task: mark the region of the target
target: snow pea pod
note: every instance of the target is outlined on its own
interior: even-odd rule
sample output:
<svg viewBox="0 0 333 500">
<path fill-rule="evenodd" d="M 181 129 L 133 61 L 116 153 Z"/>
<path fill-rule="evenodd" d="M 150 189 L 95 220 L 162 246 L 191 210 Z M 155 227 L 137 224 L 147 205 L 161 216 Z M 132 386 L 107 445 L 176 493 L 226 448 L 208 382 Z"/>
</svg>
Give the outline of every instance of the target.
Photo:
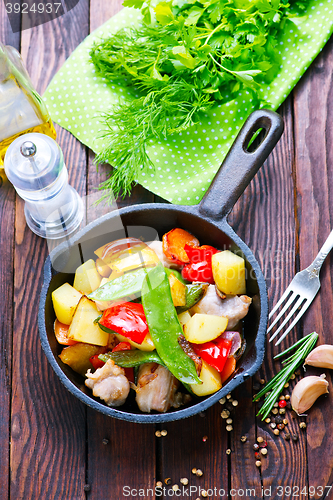
<svg viewBox="0 0 333 500">
<path fill-rule="evenodd" d="M 176 310 L 173 304 L 168 277 L 161 263 L 149 271 L 143 283 L 142 292 L 142 303 L 146 317 L 150 333 L 158 354 L 172 374 L 183 383 L 188 384 L 198 384 L 202 383 L 197 374 L 195 365 L 192 359 L 185 354 L 178 341 L 179 336 L 184 334 L 178 319 Z"/>
<path fill-rule="evenodd" d="M 133 271 L 126 273 L 111 280 L 91 293 L 90 293 L 88 297 L 93 300 L 106 301 L 117 300 L 124 297 L 134 295 L 140 294 L 142 288 L 142 284 L 147 272 L 147 268 L 140 268 Z"/>
<path fill-rule="evenodd" d="M 136 350 L 129 351 L 125 351 L 111 352 L 99 355 L 99 359 L 105 362 L 110 359 L 114 361 L 117 365 L 124 368 L 135 367 L 140 366 L 141 364 L 154 362 L 159 364 L 165 366 L 159 355 L 157 354 L 156 350 L 148 352 L 144 351 Z"/>
</svg>

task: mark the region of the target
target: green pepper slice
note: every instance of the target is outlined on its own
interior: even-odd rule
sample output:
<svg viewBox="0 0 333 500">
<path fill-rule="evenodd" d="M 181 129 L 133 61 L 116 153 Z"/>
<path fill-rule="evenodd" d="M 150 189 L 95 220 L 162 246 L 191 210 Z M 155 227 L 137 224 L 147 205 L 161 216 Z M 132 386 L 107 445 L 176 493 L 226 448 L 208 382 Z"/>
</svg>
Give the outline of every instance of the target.
<svg viewBox="0 0 333 500">
<path fill-rule="evenodd" d="M 133 271 L 129 272 L 117 277 L 106 283 L 88 295 L 90 299 L 102 301 L 113 301 L 128 296 L 140 294 L 142 288 L 142 284 L 147 272 L 146 268 L 140 268 Z"/>
<path fill-rule="evenodd" d="M 146 317 L 150 333 L 158 354 L 172 374 L 183 383 L 188 384 L 198 384 L 202 383 L 196 372 L 195 364 L 191 358 L 187 356 L 181 347 L 178 342 L 178 337 L 184 333 L 178 319 L 176 310 L 173 304 L 168 277 L 163 266 L 159 263 L 157 266 L 149 271 L 143 283 L 142 292 L 142 303 Z"/>
<path fill-rule="evenodd" d="M 177 306 L 176 309 L 178 314 L 182 313 L 182 312 L 186 311 L 192 307 L 198 302 L 199 302 L 204 295 L 209 285 L 208 283 L 193 283 L 191 284 L 187 284 L 186 287 L 186 302 L 185 306 Z"/>
<path fill-rule="evenodd" d="M 129 351 L 125 351 L 111 352 L 99 355 L 99 359 L 106 362 L 110 359 L 114 361 L 117 365 L 124 368 L 135 367 L 140 366 L 141 364 L 153 362 L 165 366 L 159 355 L 157 354 L 156 350 L 152 351 L 131 350 Z"/>
<path fill-rule="evenodd" d="M 185 284 L 187 283 L 183 278 L 180 272 L 174 269 L 169 269 L 171 268 L 164 267 L 166 273 L 169 278 L 170 273 L 171 274 L 175 274 L 174 275 L 181 283 Z"/>
</svg>

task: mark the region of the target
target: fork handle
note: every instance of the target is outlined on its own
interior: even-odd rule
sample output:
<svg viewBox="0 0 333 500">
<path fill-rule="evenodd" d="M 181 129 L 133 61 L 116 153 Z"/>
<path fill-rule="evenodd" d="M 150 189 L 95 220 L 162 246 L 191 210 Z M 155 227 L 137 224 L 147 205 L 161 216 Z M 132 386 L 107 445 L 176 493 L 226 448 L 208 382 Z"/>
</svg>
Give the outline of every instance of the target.
<svg viewBox="0 0 333 500">
<path fill-rule="evenodd" d="M 329 235 L 325 242 L 321 248 L 318 254 L 314 260 L 307 269 L 313 277 L 319 277 L 319 273 L 323 263 L 329 253 L 333 247 L 333 230 L 332 230 Z"/>
</svg>

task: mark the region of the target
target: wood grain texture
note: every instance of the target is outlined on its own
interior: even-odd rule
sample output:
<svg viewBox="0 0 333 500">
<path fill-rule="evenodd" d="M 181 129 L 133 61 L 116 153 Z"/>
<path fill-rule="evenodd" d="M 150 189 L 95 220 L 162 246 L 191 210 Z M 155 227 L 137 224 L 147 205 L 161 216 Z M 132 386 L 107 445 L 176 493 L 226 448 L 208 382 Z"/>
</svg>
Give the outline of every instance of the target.
<svg viewBox="0 0 333 500">
<path fill-rule="evenodd" d="M 332 149 L 333 127 L 331 118 L 333 109 L 333 82 L 331 69 L 333 62 L 333 41 L 331 40 L 307 72 L 306 79 L 302 80 L 295 91 L 295 140 L 297 187 L 297 209 L 301 223 L 299 240 L 300 252 L 300 267 L 305 268 L 311 263 L 333 227 L 333 193 L 332 189 L 333 169 L 333 153 Z M 321 399 L 309 413 L 307 420 L 308 470 L 309 485 L 315 488 L 310 498 L 323 498 L 321 487 L 333 486 L 333 424 L 330 414 L 332 403 L 332 395 Z M 333 321 L 333 308 L 332 285 L 333 278 L 332 263 L 332 255 L 328 255 L 320 274 L 321 290 L 305 316 L 303 324 L 304 335 L 314 330 L 319 334 L 319 344 L 324 343 L 332 344 L 331 326 Z M 332 376 L 330 370 L 312 369 L 306 373 L 319 375 L 326 371 L 328 382 L 332 384 Z"/>
<path fill-rule="evenodd" d="M 12 345 L 13 311 L 14 307 L 13 298 L 13 279 L 14 257 L 14 247 L 13 243 L 15 235 L 15 191 L 3 173 L 0 176 L 0 247 L 1 251 L 0 266 L 0 294 L 2 298 L 0 302 L 0 378 L 2 382 L 0 386 L 0 455 L 1 459 L 0 464 L 0 483 L 2 492 L 7 492 L 9 488 L 9 470 L 10 458 L 9 454 L 10 448 L 10 413 L 12 378 Z M 0 7 L 0 42 L 7 44 L 19 49 L 20 43 L 20 33 L 13 34 L 9 22 L 7 15 L 2 4 Z"/>
<path fill-rule="evenodd" d="M 63 387 L 49 366 L 40 346 L 37 325 L 37 307 L 42 281 L 42 265 L 48 253 L 46 241 L 36 237 L 25 225 L 23 210 L 23 204 L 20 199 L 17 204 L 16 217 L 15 263 L 15 314 L 13 334 L 13 373 L 11 459 L 11 497 L 19 500 L 37 498 L 81 500 L 85 498 L 84 488 L 86 471 L 86 428 L 85 407 Z M 88 34 L 88 1 L 81 0 L 75 10 L 54 21 L 22 33 L 22 55 L 35 86 L 40 93 L 44 91 L 48 82 L 78 43 Z M 58 141 L 64 152 L 66 164 L 74 163 L 74 177 L 70 168 L 70 181 L 84 195 L 86 184 L 86 151 L 69 133 L 61 131 L 58 137 Z M 29 272 L 25 272 L 24 262 L 28 262 Z"/>
</svg>

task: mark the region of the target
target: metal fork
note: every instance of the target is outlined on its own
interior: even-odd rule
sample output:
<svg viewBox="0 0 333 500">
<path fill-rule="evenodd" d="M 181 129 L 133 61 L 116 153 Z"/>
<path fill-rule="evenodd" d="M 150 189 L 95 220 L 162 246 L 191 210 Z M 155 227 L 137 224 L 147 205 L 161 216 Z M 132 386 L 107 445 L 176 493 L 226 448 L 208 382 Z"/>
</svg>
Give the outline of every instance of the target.
<svg viewBox="0 0 333 500">
<path fill-rule="evenodd" d="M 286 337 L 289 332 L 296 324 L 312 302 L 320 288 L 319 272 L 324 261 L 333 246 L 333 230 L 332 230 L 315 259 L 307 268 L 297 273 L 284 293 L 269 315 L 269 320 L 283 304 L 283 307 L 268 328 L 267 332 L 268 334 L 288 310 L 290 308 L 288 314 L 269 340 L 271 342 L 280 333 L 283 328 L 292 318 L 297 311 L 297 313 L 292 322 L 280 337 L 275 345 L 278 345 Z"/>
</svg>

